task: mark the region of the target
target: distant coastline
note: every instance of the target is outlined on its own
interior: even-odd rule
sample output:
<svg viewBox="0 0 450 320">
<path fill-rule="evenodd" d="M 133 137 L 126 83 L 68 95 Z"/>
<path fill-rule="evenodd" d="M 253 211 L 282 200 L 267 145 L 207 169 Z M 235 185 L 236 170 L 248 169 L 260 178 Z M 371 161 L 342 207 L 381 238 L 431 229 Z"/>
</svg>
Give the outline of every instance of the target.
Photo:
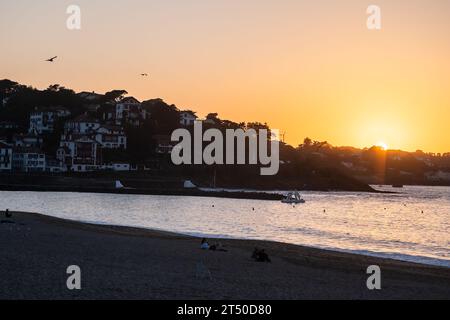
<svg viewBox="0 0 450 320">
<path fill-rule="evenodd" d="M 37 173 L 31 174 L 9 174 L 1 173 L 0 178 L 0 191 L 27 191 L 50 192 L 71 192 L 152 195 L 193 196 L 244 199 L 267 200 L 279 201 L 283 198 L 283 194 L 274 192 L 276 190 L 287 190 L 333 192 L 360 192 L 383 193 L 387 192 L 376 190 L 370 186 L 362 183 L 348 184 L 341 188 L 337 188 L 324 184 L 313 185 L 305 187 L 293 184 L 261 184 L 255 183 L 247 186 L 235 185 L 222 185 L 214 188 L 205 183 L 194 181 L 196 188 L 184 188 L 184 182 L 191 179 L 180 177 L 170 177 L 135 174 L 113 174 L 69 175 Z M 120 181 L 125 188 L 115 188 L 115 182 Z"/>
<path fill-rule="evenodd" d="M 200 123 L 205 133 L 211 129 L 224 135 L 228 131 L 240 132 L 243 144 L 249 146 L 242 154 L 244 160 L 252 154 L 257 155 L 245 140 L 245 136 L 253 132 L 265 135 L 273 129 L 267 123 L 257 121 L 237 122 L 219 117 L 218 113 L 212 112 L 201 118 L 193 111 L 170 104 L 159 98 L 140 101 L 128 95 L 127 90 L 114 90 L 101 94 L 93 92 L 77 92 L 56 84 L 40 90 L 4 78 L 0 83 L 0 95 L 2 106 L 0 110 L 0 172 L 15 174 L 22 180 L 21 174 L 29 174 L 32 180 L 34 173 L 61 174 L 62 178 L 79 174 L 87 176 L 118 175 L 140 176 L 179 177 L 194 181 L 198 186 L 246 189 L 282 190 L 353 191 L 375 192 L 368 184 L 425 185 L 450 185 L 450 153 L 430 153 L 419 150 L 412 152 L 388 149 L 386 144 L 361 149 L 348 146 L 334 146 L 330 143 L 305 137 L 300 145 L 290 145 L 284 142 L 284 134 L 277 148 L 279 155 L 279 170 L 275 176 L 261 177 L 259 165 L 228 164 L 209 165 L 205 163 L 196 165 L 175 165 L 171 158 L 175 143 L 172 139 L 173 132 L 181 130 L 189 134 L 196 132 L 195 125 Z M 147 182 L 141 180 L 133 189 L 148 189 Z M 41 188 L 54 184 L 39 180 Z M 31 185 L 35 188 L 36 183 L 16 183 L 12 185 Z M 70 187 L 71 183 L 58 183 L 57 186 Z M 162 185 L 163 189 L 178 189 L 171 186 Z M 11 179 L 4 183 L 0 176 L 0 184 L 10 184 Z M 268 137 L 267 142 L 274 140 Z"/>
</svg>

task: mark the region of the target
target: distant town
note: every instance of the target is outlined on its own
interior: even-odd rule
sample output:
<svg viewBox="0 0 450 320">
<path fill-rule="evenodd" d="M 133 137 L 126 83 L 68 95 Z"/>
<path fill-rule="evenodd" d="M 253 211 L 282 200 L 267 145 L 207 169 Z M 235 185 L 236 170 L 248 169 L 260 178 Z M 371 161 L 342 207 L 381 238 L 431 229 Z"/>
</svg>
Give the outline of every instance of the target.
<svg viewBox="0 0 450 320">
<path fill-rule="evenodd" d="M 141 128 L 151 117 L 149 105 L 159 105 L 167 108 L 168 113 L 176 114 L 179 119 L 178 125 L 183 128 L 192 126 L 197 117 L 193 111 L 176 111 L 174 106 L 169 106 L 159 99 L 147 102 L 146 106 L 133 97 L 124 97 L 125 91 L 113 92 L 103 95 L 92 92 L 82 92 L 75 95 L 80 104 L 78 110 L 62 105 L 37 105 L 26 115 L 27 123 L 26 128 L 24 119 L 6 120 L 15 114 L 14 97 L 21 95 L 21 89 L 27 90 L 27 88 L 15 88 L 11 86 L 2 90 L 2 118 L 0 122 L 0 128 L 2 135 L 0 139 L 0 171 L 25 172 L 48 172 L 52 173 L 75 172 L 83 172 L 107 170 L 114 171 L 134 171 L 147 169 L 145 162 L 139 163 L 127 161 L 115 161 L 108 158 L 127 158 L 126 153 L 129 141 L 126 128 L 130 131 Z M 154 154 L 170 154 L 173 146 L 170 140 L 170 135 L 165 130 L 166 134 L 154 134 L 150 137 L 154 143 Z M 47 90 L 57 94 L 62 93 L 67 89 L 56 87 L 52 87 Z"/>
<path fill-rule="evenodd" d="M 8 80 L 0 80 L 0 173 L 41 173 L 58 174 L 92 172 L 150 172 L 156 175 L 171 168 L 170 157 L 174 144 L 171 140 L 171 132 L 177 128 L 191 128 L 196 120 L 203 120 L 205 127 L 256 129 L 269 129 L 268 124 L 257 122 L 241 123 L 220 119 L 218 113 L 211 113 L 203 119 L 199 119 L 194 111 L 168 104 L 161 99 L 153 99 L 142 102 L 131 96 L 124 90 L 115 90 L 102 94 L 91 92 L 77 92 L 54 84 L 45 90 L 40 90 Z M 288 145 L 281 141 L 280 154 L 280 174 L 270 182 L 264 182 L 265 187 L 284 187 L 313 188 L 315 181 L 327 179 L 326 185 L 336 183 L 343 176 L 368 184 L 419 184 L 450 185 L 450 153 L 440 154 L 427 153 L 419 150 L 413 153 L 396 150 L 384 150 L 380 147 L 361 149 L 349 147 L 334 147 L 328 143 L 305 138 L 304 143 L 296 147 Z M 243 182 L 236 177 L 230 177 L 229 171 L 218 171 L 218 180 L 224 186 L 242 186 Z M 259 187 L 255 183 L 247 187 Z M 189 178 L 195 173 L 187 172 Z M 207 171 L 208 180 L 211 173 Z"/>
</svg>

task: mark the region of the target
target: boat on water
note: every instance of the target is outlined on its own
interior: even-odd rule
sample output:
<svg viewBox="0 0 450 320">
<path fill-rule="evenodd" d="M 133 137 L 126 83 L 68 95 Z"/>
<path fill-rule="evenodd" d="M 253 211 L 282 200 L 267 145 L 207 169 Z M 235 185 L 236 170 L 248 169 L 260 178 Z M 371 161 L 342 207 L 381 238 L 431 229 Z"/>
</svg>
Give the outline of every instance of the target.
<svg viewBox="0 0 450 320">
<path fill-rule="evenodd" d="M 116 180 L 115 183 L 115 188 L 118 189 L 124 189 L 124 185 L 122 184 L 120 180 Z"/>
<path fill-rule="evenodd" d="M 303 199 L 301 197 L 299 193 L 300 192 L 294 191 L 296 192 L 289 192 L 281 201 L 282 203 L 293 204 L 297 204 L 303 203 L 307 202 Z"/>
</svg>

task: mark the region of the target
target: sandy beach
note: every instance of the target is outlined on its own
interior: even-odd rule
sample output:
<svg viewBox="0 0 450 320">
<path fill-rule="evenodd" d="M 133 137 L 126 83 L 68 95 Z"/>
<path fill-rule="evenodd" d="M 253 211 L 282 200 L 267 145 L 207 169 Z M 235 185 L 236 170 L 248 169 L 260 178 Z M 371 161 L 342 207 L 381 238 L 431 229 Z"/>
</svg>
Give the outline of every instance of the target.
<svg viewBox="0 0 450 320">
<path fill-rule="evenodd" d="M 357 255 L 264 241 L 220 240 L 228 252 L 201 251 L 199 239 L 170 233 L 132 228 L 92 225 L 58 219 L 36 214 L 14 212 L 12 218 L 6 219 L 4 213 L 0 215 L 1 270 L 0 277 L 0 299 L 450 299 L 450 269 Z M 382 272 L 382 290 L 369 291 L 366 286 L 367 275 L 366 270 L 369 265 L 380 265 Z M 69 291 L 66 286 L 67 275 L 66 270 L 69 265 L 78 265 L 81 269 L 82 290 Z M 261 263 L 251 260 L 253 247 L 264 248 L 270 256 L 272 263 Z"/>
</svg>

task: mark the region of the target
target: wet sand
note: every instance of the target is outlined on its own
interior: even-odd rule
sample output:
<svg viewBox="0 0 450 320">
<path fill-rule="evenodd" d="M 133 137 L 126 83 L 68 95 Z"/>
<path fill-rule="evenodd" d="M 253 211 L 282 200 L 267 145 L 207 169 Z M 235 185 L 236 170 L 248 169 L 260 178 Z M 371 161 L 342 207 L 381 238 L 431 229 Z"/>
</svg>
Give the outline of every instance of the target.
<svg viewBox="0 0 450 320">
<path fill-rule="evenodd" d="M 236 240 L 220 240 L 228 252 L 202 251 L 199 239 L 170 233 L 132 228 L 92 225 L 28 213 L 13 213 L 13 217 L 7 220 L 2 212 L 0 218 L 0 299 L 450 299 L 450 268 L 430 266 L 352 254 L 342 253 L 266 241 Z M 380 265 L 382 273 L 382 290 L 368 291 L 366 284 L 367 277 L 366 270 L 369 265 Z M 66 288 L 66 270 L 69 265 L 78 265 L 81 269 L 81 290 L 71 291 Z M 271 257 L 272 263 L 255 262 L 250 258 L 254 247 L 264 248 Z"/>
</svg>

